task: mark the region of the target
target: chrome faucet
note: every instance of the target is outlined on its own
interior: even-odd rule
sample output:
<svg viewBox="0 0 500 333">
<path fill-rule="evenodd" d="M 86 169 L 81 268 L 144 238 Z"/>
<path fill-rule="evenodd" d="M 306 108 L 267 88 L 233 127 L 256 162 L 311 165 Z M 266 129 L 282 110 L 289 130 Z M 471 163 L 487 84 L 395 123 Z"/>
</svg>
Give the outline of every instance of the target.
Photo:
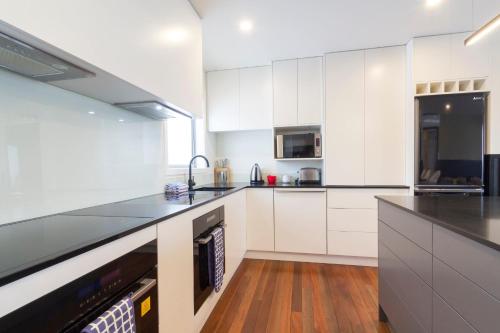
<svg viewBox="0 0 500 333">
<path fill-rule="evenodd" d="M 194 177 L 192 177 L 192 165 L 193 161 L 197 158 L 203 158 L 206 162 L 207 167 L 210 167 L 208 159 L 205 156 L 201 155 L 195 155 L 191 160 L 189 164 L 189 172 L 188 187 L 188 191 L 193 191 L 193 188 L 196 184 L 194 180 Z"/>
</svg>

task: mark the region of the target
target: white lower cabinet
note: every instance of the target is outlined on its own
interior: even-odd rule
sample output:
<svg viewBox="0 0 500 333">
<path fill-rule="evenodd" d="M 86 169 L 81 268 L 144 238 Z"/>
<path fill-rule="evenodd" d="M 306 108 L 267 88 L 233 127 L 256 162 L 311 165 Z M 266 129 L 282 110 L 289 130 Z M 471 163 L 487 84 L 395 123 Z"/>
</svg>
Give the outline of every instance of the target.
<svg viewBox="0 0 500 333">
<path fill-rule="evenodd" d="M 158 252 L 158 282 L 159 304 L 159 333 L 178 332 L 194 332 L 194 317 L 193 264 L 192 221 L 194 217 L 193 213 L 199 210 L 195 210 L 185 213 L 161 223 L 157 224 Z"/>
<path fill-rule="evenodd" d="M 247 210 L 247 234 L 246 238 L 247 242 L 247 249 L 257 251 L 275 251 L 274 234 L 274 206 L 273 189 L 261 188 L 252 188 L 246 190 Z"/>
<path fill-rule="evenodd" d="M 229 196 L 222 200 L 225 208 L 225 214 L 224 221 L 226 225 L 225 230 L 225 243 L 226 269 L 227 283 L 234 273 L 244 257 L 246 250 L 246 198 L 245 191 L 240 191 Z"/>
<path fill-rule="evenodd" d="M 408 195 L 408 189 L 392 189 L 388 188 L 370 189 L 365 188 L 363 189 L 332 189 L 328 190 L 328 210 L 327 214 L 328 228 L 328 255 L 350 256 L 374 258 L 378 256 L 378 227 L 377 204 L 376 195 Z"/>
<path fill-rule="evenodd" d="M 286 252 L 316 254 L 326 254 L 326 191 L 322 189 L 292 190 L 294 189 L 275 189 L 274 198 L 275 234 L 275 248 L 277 252 Z"/>
</svg>

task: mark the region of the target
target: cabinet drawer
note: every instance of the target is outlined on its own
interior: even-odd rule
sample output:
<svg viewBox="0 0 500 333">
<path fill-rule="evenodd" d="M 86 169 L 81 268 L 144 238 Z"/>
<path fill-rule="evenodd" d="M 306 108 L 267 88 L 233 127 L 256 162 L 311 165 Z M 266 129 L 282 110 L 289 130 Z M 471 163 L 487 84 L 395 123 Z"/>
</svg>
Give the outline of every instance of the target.
<svg viewBox="0 0 500 333">
<path fill-rule="evenodd" d="M 453 309 L 438 295 L 434 292 L 433 299 L 433 333 L 477 333 L 477 331 L 473 328 Z"/>
<path fill-rule="evenodd" d="M 328 209 L 327 219 L 328 221 L 328 230 L 337 231 L 346 231 L 369 232 L 377 232 L 377 211 L 373 209 Z"/>
<path fill-rule="evenodd" d="M 328 231 L 328 254 L 331 255 L 353 256 L 364 257 L 377 257 L 377 233 L 353 232 L 332 231 Z"/>
<path fill-rule="evenodd" d="M 438 259 L 434 258 L 433 263 L 433 282 L 434 290 L 469 323 L 480 332 L 489 333 L 498 332 L 498 319 L 500 312 L 500 301 L 494 298 L 478 286 L 466 278 Z"/>
<path fill-rule="evenodd" d="M 394 253 L 412 270 L 424 280 L 428 285 L 432 285 L 432 255 L 415 244 L 397 232 L 392 229 L 384 223 L 380 221 L 378 231 L 380 241 Z"/>
<path fill-rule="evenodd" d="M 408 195 L 408 189 L 351 189 L 348 188 L 344 189 L 328 189 L 328 208 L 366 208 L 377 209 L 377 202 L 376 195 Z"/>
<path fill-rule="evenodd" d="M 379 220 L 381 220 L 389 226 L 427 251 L 432 253 L 432 223 L 402 210 L 384 202 L 379 202 Z"/>
<path fill-rule="evenodd" d="M 472 281 L 480 286 L 500 301 L 500 252 L 455 233 L 438 226 L 434 224 L 433 241 L 433 255 L 438 258 Z"/>
<path fill-rule="evenodd" d="M 411 312 L 411 313 L 417 320 L 427 331 L 431 331 L 432 325 L 432 289 L 419 277 L 413 272 L 382 243 L 379 243 L 379 274 L 380 278 L 385 280 Z"/>
<path fill-rule="evenodd" d="M 389 321 L 395 332 L 408 333 L 430 333 L 430 329 L 425 329 L 415 318 L 410 312 L 407 307 L 399 298 L 395 291 L 389 287 L 390 283 L 386 282 L 383 278 L 379 278 L 379 302 L 388 317 Z"/>
</svg>

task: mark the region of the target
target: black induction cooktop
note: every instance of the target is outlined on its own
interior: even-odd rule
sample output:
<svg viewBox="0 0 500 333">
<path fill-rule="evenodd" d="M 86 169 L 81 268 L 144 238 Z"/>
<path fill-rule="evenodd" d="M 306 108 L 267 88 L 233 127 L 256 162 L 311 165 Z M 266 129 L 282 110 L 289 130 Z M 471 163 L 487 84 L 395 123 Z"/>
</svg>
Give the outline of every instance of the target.
<svg viewBox="0 0 500 333">
<path fill-rule="evenodd" d="M 107 242 L 133 232 L 142 227 L 152 219 L 145 218 L 113 217 L 54 215 L 47 217 L 3 225 L 0 234 L 0 286 L 11 282 L 21 277 L 52 265 L 68 258 L 82 253 Z"/>
</svg>

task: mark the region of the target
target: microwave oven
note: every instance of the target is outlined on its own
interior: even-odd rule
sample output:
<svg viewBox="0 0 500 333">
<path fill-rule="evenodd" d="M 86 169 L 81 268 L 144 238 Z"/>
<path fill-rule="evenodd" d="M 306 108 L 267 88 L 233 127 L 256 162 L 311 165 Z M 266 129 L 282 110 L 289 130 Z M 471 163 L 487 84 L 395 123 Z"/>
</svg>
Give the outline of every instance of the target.
<svg viewBox="0 0 500 333">
<path fill-rule="evenodd" d="M 281 134 L 276 136 L 276 158 L 280 159 L 293 158 L 322 158 L 321 139 L 321 134 L 317 132 L 309 133 Z"/>
</svg>

